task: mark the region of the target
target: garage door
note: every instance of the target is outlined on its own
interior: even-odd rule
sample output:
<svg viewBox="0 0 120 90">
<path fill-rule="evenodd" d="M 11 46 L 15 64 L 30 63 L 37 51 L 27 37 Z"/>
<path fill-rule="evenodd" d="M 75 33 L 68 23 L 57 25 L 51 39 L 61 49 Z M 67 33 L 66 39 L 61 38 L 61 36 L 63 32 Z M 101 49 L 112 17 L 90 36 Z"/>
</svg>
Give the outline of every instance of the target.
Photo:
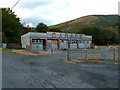
<svg viewBox="0 0 120 90">
<path fill-rule="evenodd" d="M 35 48 L 40 49 L 38 50 L 43 50 L 43 44 L 32 44 L 32 47 Z"/>
<path fill-rule="evenodd" d="M 79 48 L 84 48 L 84 42 L 83 41 L 79 41 Z"/>
<path fill-rule="evenodd" d="M 87 43 L 87 48 L 90 48 L 91 44 L 91 41 L 88 40 Z"/>
<path fill-rule="evenodd" d="M 70 48 L 73 49 L 77 48 L 77 41 L 75 40 L 70 40 Z"/>
<path fill-rule="evenodd" d="M 57 40 L 51 40 L 52 49 L 58 49 L 58 44 Z"/>
<path fill-rule="evenodd" d="M 67 49 L 68 47 L 68 42 L 65 40 L 61 40 L 60 43 L 60 48 L 63 49 Z"/>
</svg>

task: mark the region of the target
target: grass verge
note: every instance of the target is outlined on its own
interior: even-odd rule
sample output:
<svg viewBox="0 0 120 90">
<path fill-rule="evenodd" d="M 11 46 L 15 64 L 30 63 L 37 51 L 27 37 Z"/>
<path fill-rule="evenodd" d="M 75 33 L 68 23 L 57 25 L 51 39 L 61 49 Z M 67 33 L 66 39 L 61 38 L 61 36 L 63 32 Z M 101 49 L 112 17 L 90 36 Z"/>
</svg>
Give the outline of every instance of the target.
<svg viewBox="0 0 120 90">
<path fill-rule="evenodd" d="M 3 52 L 11 52 L 11 49 L 5 48 L 0 48 L 0 51 Z"/>
</svg>

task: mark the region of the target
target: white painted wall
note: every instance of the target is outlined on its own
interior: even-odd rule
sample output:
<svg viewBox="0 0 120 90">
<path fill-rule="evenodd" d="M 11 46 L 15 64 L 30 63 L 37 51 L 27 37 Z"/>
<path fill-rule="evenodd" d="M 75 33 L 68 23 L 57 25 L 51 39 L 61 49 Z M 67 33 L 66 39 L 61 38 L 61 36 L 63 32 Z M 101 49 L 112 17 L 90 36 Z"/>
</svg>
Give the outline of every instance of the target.
<svg viewBox="0 0 120 90">
<path fill-rule="evenodd" d="M 30 45 L 30 33 L 28 33 L 26 34 L 21 36 L 21 40 L 22 48 L 26 48 L 27 45 Z"/>
</svg>

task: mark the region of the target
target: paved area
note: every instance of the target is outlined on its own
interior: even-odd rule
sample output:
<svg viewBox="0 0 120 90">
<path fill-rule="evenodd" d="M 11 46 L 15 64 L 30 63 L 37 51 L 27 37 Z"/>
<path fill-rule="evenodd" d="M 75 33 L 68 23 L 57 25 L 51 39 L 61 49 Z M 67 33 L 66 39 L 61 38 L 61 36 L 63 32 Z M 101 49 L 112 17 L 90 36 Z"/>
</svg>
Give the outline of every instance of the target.
<svg viewBox="0 0 120 90">
<path fill-rule="evenodd" d="M 2 86 L 4 88 L 118 88 L 118 65 L 107 64 L 93 63 L 89 63 L 71 64 L 67 64 L 60 62 L 60 59 L 55 57 L 49 56 L 27 56 L 10 53 L 3 53 L 2 56 L 3 69 Z"/>
</svg>

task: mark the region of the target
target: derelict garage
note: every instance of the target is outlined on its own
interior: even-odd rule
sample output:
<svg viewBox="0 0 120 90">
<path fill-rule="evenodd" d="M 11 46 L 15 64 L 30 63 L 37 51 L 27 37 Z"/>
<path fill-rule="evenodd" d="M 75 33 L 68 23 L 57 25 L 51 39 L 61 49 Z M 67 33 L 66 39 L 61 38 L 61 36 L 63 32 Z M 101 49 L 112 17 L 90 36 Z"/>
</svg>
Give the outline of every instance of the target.
<svg viewBox="0 0 120 90">
<path fill-rule="evenodd" d="M 39 33 L 37 32 L 30 32 L 21 36 L 21 40 L 22 48 L 25 48 L 29 45 L 33 47 L 37 46 L 38 48 L 38 49 L 42 50 L 46 50 L 47 52 L 47 50 L 56 49 L 64 49 L 71 48 L 69 49 L 82 48 L 91 48 L 92 40 L 92 36 L 90 36 L 83 34 L 73 34 L 69 33 L 53 32 Z"/>
</svg>

